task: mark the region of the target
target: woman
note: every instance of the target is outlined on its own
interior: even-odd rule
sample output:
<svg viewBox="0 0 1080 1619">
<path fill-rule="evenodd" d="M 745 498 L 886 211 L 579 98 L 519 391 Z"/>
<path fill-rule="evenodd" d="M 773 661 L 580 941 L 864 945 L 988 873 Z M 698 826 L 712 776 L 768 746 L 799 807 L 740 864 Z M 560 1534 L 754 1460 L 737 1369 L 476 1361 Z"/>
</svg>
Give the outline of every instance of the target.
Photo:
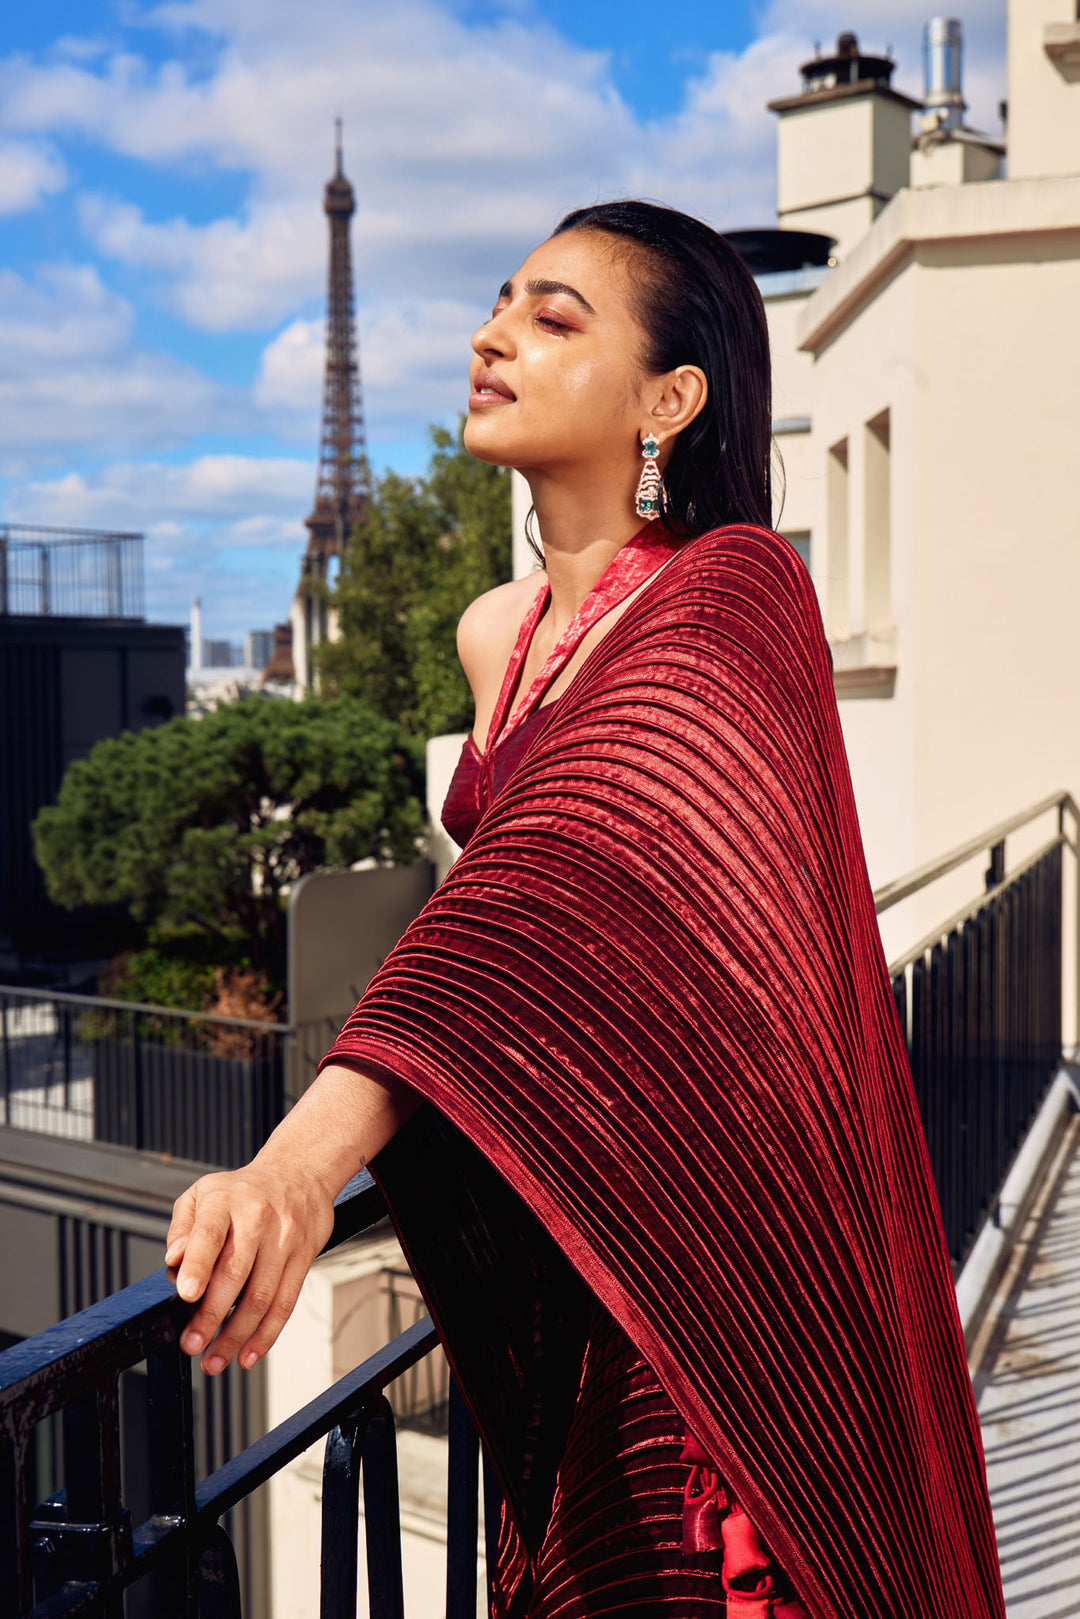
<svg viewBox="0 0 1080 1619">
<path fill-rule="evenodd" d="M 816 597 L 794 552 L 771 532 L 769 361 L 763 310 L 753 280 L 722 239 L 697 220 L 639 202 L 576 211 L 506 284 L 475 338 L 467 448 L 528 477 L 544 541 L 545 573 L 490 591 L 463 615 L 458 646 L 476 698 L 476 723 L 446 804 L 446 822 L 468 848 L 372 982 L 309 1091 L 246 1170 L 202 1179 L 177 1204 L 168 1250 L 182 1297 L 201 1300 L 181 1342 L 212 1373 L 232 1359 L 250 1367 L 273 1343 L 331 1226 L 331 1198 L 362 1162 L 370 1161 L 505 1490 L 494 1614 L 569 1619 L 628 1612 L 763 1619 L 1002 1619 L 1004 1610 L 977 1423 L 940 1219 L 873 911 Z"/>
</svg>

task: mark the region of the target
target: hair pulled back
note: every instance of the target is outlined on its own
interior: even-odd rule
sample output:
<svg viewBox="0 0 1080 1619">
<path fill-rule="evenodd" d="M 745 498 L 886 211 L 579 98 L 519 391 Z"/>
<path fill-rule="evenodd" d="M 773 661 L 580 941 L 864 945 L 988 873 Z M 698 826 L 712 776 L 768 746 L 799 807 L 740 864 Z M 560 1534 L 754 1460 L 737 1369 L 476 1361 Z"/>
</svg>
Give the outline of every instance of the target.
<svg viewBox="0 0 1080 1619">
<path fill-rule="evenodd" d="M 620 239 L 628 245 L 627 259 L 635 276 L 637 314 L 644 333 L 643 364 L 656 376 L 686 363 L 700 366 L 708 381 L 708 398 L 701 412 L 678 436 L 664 475 L 663 521 L 671 530 L 698 533 L 735 522 L 772 527 L 771 430 L 771 372 L 767 324 L 761 296 L 749 268 L 725 239 L 705 223 L 671 208 L 630 199 L 580 208 L 563 217 L 553 235 L 583 229 Z"/>
</svg>

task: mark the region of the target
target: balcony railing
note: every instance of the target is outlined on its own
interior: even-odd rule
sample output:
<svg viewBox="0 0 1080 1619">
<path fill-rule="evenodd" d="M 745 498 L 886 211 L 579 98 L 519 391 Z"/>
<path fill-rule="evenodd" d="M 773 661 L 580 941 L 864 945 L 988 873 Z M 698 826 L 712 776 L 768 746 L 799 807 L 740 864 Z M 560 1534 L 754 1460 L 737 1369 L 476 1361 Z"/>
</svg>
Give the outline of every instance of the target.
<svg viewBox="0 0 1080 1619">
<path fill-rule="evenodd" d="M 285 1112 L 287 1071 L 294 1062 L 299 1031 L 288 1025 L 192 1013 L 110 999 L 0 986 L 0 1124 L 157 1152 L 223 1167 L 236 1167 L 252 1158 Z"/>
<path fill-rule="evenodd" d="M 889 966 L 955 1272 L 960 1270 L 985 1220 L 993 1215 L 1001 1187 L 1058 1066 L 1062 1050 L 1065 854 L 1073 855 L 1073 905 L 1071 953 L 1076 999 L 1074 1013 L 1080 1018 L 1080 811 L 1068 793 L 1052 795 L 874 894 L 879 914 L 975 859 L 987 858 L 983 891 Z M 1057 822 L 1052 834 L 1006 875 L 1006 839 L 1049 818 Z"/>
<path fill-rule="evenodd" d="M 326 1435 L 322 1504 L 322 1619 L 355 1614 L 359 1487 L 363 1480 L 370 1612 L 391 1619 L 403 1613 L 394 1420 L 384 1390 L 427 1357 L 437 1341 L 431 1321 L 423 1317 L 285 1423 L 197 1481 L 192 1434 L 192 1372 L 177 1342 L 190 1313 L 163 1271 L 0 1355 L 0 1600 L 17 1619 L 119 1614 L 122 1591 L 156 1581 L 153 1613 L 167 1619 L 239 1619 L 241 1598 L 235 1553 L 220 1519 L 318 1438 Z M 989 855 L 983 892 L 891 965 L 894 993 L 905 1032 L 955 1263 L 996 1203 L 1001 1184 L 1061 1057 L 1065 853 L 1078 860 L 1080 816 L 1071 797 L 1058 793 L 874 896 L 880 912 L 972 860 Z M 476 1619 L 479 1442 L 458 1388 L 450 1385 L 447 1619 Z M 122 1489 L 118 1385 L 123 1370 L 147 1362 L 153 1453 L 149 1459 L 151 1512 L 133 1525 Z M 59 1416 L 65 1491 L 40 1505 L 35 1498 L 34 1433 Z M 385 1212 L 377 1187 L 364 1174 L 338 1199 L 334 1243 L 369 1227 Z M 1056 816 L 1056 832 L 1006 874 L 1005 843 L 1012 832 L 1030 831 L 1041 816 Z M 499 1524 L 498 1486 L 484 1466 L 485 1522 L 489 1548 Z M 1075 937 L 1071 965 L 1080 975 Z"/>
<path fill-rule="evenodd" d="M 337 1034 L 338 1024 L 329 1018 L 308 1024 L 263 1022 L 119 1000 L 0 985 L 0 1125 L 81 1140 L 104 1142 L 230 1169 L 248 1161 L 315 1075 L 319 1060 Z"/>
<path fill-rule="evenodd" d="M 143 619 L 144 613 L 143 535 L 135 533 L 50 528 L 32 525 L 0 524 L 0 615 L 65 616 L 117 619 Z"/>
<path fill-rule="evenodd" d="M 220 1519 L 320 1438 L 326 1438 L 322 1496 L 321 1619 L 352 1619 L 356 1612 L 359 1487 L 363 1482 L 370 1612 L 384 1619 L 401 1619 L 404 1613 L 394 1417 L 384 1390 L 432 1351 L 437 1335 L 425 1316 L 296 1414 L 200 1481 L 196 1479 L 191 1364 L 178 1342 L 193 1307 L 182 1303 L 163 1270 L 0 1355 L 0 1601 L 4 1615 L 54 1619 L 76 1614 L 111 1619 L 122 1612 L 122 1593 L 133 1587 L 149 1587 L 156 1619 L 241 1619 L 241 1589 L 235 1553 Z M 479 1440 L 456 1384 L 450 1385 L 446 1619 L 475 1619 L 478 1542 Z M 148 1372 L 150 1513 L 133 1524 L 124 1500 L 119 1386 L 123 1372 L 144 1362 Z M 370 1227 L 386 1213 L 379 1191 L 365 1172 L 338 1197 L 330 1248 Z M 43 1504 L 32 1499 L 34 1429 L 61 1416 L 63 1489 Z M 485 1467 L 485 1521 L 488 1540 L 498 1533 L 498 1490 Z"/>
</svg>

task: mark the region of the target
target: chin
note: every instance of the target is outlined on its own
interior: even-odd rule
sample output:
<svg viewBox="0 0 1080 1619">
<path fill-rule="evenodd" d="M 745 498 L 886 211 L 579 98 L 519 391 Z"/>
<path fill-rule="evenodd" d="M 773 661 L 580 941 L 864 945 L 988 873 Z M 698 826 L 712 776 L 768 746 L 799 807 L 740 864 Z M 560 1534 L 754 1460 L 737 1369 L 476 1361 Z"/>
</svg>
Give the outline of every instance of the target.
<svg viewBox="0 0 1080 1619">
<path fill-rule="evenodd" d="M 512 466 L 517 464 L 507 433 L 499 432 L 499 423 L 491 420 L 489 415 L 474 411 L 467 416 L 463 434 L 464 445 L 469 454 L 479 460 L 495 465 Z"/>
</svg>

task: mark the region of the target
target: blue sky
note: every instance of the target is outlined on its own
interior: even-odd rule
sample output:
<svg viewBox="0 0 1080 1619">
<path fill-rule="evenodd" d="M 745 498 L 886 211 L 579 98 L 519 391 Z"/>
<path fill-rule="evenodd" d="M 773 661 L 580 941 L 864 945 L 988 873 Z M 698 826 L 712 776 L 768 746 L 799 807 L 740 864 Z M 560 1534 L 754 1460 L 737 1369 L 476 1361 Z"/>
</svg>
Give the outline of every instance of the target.
<svg viewBox="0 0 1080 1619">
<path fill-rule="evenodd" d="M 643 194 L 690 209 L 724 228 L 773 221 L 774 124 L 764 102 L 797 88 L 797 63 L 850 26 L 870 49 L 893 45 L 899 87 L 919 93 L 919 26 L 934 7 L 912 0 L 690 0 L 678 6 L 593 0 L 394 0 L 182 0 L 43 3 L 6 11 L 0 42 L 0 519 L 145 530 L 150 616 L 182 622 L 195 592 L 203 597 L 205 634 L 232 638 L 285 617 L 294 586 L 313 489 L 326 246 L 320 191 L 332 165 L 333 116 L 345 118 L 346 167 L 359 195 L 353 242 L 369 445 L 376 468 L 421 470 L 428 422 L 453 422 L 464 400 L 469 337 L 498 285 L 567 207 L 608 195 Z M 963 0 L 971 122 L 992 130 L 1004 85 L 1004 0 Z"/>
</svg>

